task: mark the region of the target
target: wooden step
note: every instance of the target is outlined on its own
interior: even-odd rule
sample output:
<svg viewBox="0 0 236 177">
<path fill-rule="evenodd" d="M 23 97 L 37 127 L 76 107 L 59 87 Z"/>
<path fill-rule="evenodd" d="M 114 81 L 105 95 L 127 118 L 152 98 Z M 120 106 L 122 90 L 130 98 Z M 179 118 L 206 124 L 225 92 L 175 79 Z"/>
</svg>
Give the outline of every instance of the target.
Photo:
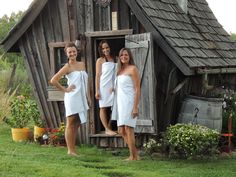
<svg viewBox="0 0 236 177">
<path fill-rule="evenodd" d="M 104 133 L 100 132 L 98 133 L 100 134 L 95 134 L 89 135 L 90 144 L 96 145 L 97 147 L 110 148 L 118 148 L 127 147 L 127 146 L 123 139 L 120 135 L 116 134 L 118 135 L 108 135 Z"/>
</svg>

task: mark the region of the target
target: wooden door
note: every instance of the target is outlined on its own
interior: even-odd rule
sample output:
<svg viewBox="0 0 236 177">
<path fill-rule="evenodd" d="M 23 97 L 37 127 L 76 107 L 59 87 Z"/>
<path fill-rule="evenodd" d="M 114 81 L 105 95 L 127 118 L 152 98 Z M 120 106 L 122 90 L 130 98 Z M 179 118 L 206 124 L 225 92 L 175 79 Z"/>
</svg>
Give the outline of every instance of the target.
<svg viewBox="0 0 236 177">
<path fill-rule="evenodd" d="M 139 116 L 137 121 L 137 125 L 135 129 L 136 134 L 137 133 L 155 133 L 157 132 L 157 128 L 156 113 L 155 107 L 156 101 L 155 88 L 156 86 L 154 76 L 154 66 L 153 49 L 153 45 L 150 33 L 142 33 L 144 34 L 128 35 L 125 38 L 125 47 L 130 48 L 134 58 L 134 61 L 139 70 L 140 77 L 141 81 L 141 94 L 139 106 Z"/>
</svg>

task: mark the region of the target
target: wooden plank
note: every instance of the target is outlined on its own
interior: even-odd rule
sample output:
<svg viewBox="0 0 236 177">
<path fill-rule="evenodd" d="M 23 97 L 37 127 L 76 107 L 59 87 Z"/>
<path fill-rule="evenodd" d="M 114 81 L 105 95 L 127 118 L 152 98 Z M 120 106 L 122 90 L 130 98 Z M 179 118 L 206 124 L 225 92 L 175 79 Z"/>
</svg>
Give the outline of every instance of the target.
<svg viewBox="0 0 236 177">
<path fill-rule="evenodd" d="M 47 4 L 43 10 L 41 14 L 43 21 L 42 20 L 43 24 L 44 35 L 47 42 L 49 42 L 47 41 L 54 42 L 55 40 L 55 35 L 53 31 L 53 26 L 52 21 L 50 8 L 48 2 Z"/>
<path fill-rule="evenodd" d="M 90 90 L 89 88 L 91 99 L 91 106 L 89 112 L 89 134 L 95 134 L 96 130 L 95 129 L 95 114 L 94 116 L 95 108 L 95 103 L 94 94 L 95 92 L 94 87 L 95 89 L 94 80 L 95 80 L 94 75 L 95 77 L 94 69 L 93 56 L 91 51 L 93 50 L 92 45 L 92 41 L 91 37 L 86 37 L 87 44 L 86 47 L 86 67 L 88 75 L 89 81 L 88 79 L 89 86 Z"/>
<path fill-rule="evenodd" d="M 94 31 L 94 20 L 93 5 L 93 0 L 87 0 L 87 5 L 85 7 L 85 14 L 84 14 L 86 18 L 85 17 L 86 24 L 85 22 L 86 26 L 86 31 Z"/>
<path fill-rule="evenodd" d="M 60 20 L 62 25 L 60 26 L 62 26 L 63 40 L 64 41 L 70 41 L 71 39 L 69 27 L 68 17 L 69 19 L 68 15 L 67 0 L 61 0 L 59 1 L 58 2 L 59 12 L 60 16 Z"/>
<path fill-rule="evenodd" d="M 57 90 L 48 90 L 48 94 L 46 95 L 48 95 L 48 99 L 46 100 L 51 101 L 64 101 L 64 92 Z"/>
<path fill-rule="evenodd" d="M 119 1 L 118 14 L 118 29 L 129 29 L 130 27 L 130 11 L 128 6 L 125 1 Z"/>
<path fill-rule="evenodd" d="M 43 21 L 42 16 L 41 14 L 38 20 L 38 25 L 39 25 L 36 29 L 35 27 L 35 32 L 37 36 L 37 40 L 39 51 L 42 57 L 42 63 L 43 67 L 46 77 L 47 81 L 49 79 L 50 73 L 50 65 L 49 58 L 47 50 L 47 46 L 45 45 L 46 43 L 45 34 L 44 36 L 45 32 L 43 26 Z"/>
<path fill-rule="evenodd" d="M 89 32 L 85 32 L 85 35 L 89 37 L 100 37 L 104 36 L 102 37 L 109 36 L 119 36 L 123 35 L 122 36 L 130 34 L 133 34 L 133 30 L 131 29 L 127 29 L 125 30 L 109 31 L 101 31 Z"/>
<path fill-rule="evenodd" d="M 82 34 L 83 32 L 84 34 L 85 28 L 85 24 L 84 11 L 85 7 L 87 4 L 86 5 L 85 0 L 80 0 L 79 3 L 76 3 L 76 14 L 77 24 L 76 22 L 77 26 L 78 32 Z"/>
<path fill-rule="evenodd" d="M 55 41 L 63 41 L 62 25 L 64 24 L 61 24 L 59 10 L 58 5 L 58 1 L 54 0 L 50 0 L 49 2 L 48 0 L 50 12 L 51 16 L 48 18 L 51 18 L 54 36 L 55 37 Z"/>
</svg>

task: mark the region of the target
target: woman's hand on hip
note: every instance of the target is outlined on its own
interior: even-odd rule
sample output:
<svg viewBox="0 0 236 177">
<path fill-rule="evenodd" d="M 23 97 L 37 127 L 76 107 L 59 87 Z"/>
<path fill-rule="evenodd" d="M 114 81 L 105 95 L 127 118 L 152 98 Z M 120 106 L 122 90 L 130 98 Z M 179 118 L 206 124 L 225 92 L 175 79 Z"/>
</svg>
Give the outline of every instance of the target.
<svg viewBox="0 0 236 177">
<path fill-rule="evenodd" d="M 98 92 L 95 93 L 95 97 L 98 101 L 100 98 L 100 93 Z"/>
<path fill-rule="evenodd" d="M 73 84 L 71 85 L 66 88 L 66 92 L 70 92 L 75 91 L 73 90 L 77 87 Z"/>
</svg>

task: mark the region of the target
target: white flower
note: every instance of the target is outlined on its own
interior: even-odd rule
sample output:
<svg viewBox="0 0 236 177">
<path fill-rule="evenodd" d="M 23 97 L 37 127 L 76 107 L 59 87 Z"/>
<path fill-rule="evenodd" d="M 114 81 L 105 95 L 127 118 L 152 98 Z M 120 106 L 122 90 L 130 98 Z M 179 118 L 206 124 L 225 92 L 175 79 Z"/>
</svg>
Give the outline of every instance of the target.
<svg viewBox="0 0 236 177">
<path fill-rule="evenodd" d="M 226 108 L 227 105 L 225 100 L 222 105 L 223 108 Z"/>
</svg>

